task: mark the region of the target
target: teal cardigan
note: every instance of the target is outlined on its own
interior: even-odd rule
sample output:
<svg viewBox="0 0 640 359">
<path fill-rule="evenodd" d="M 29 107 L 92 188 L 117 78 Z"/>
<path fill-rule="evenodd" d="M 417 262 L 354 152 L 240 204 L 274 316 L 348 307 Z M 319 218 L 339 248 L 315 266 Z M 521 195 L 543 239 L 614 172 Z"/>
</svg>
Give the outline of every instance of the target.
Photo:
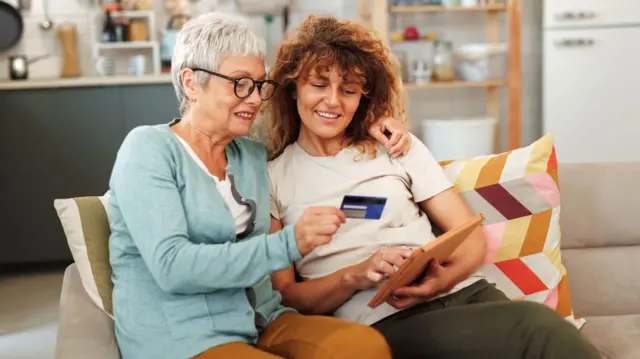
<svg viewBox="0 0 640 359">
<path fill-rule="evenodd" d="M 182 146 L 169 127 L 179 119 L 169 124 L 137 127 L 128 134 L 118 152 L 110 181 L 110 198 L 108 207 L 111 231 L 109 246 L 113 284 L 113 304 L 116 336 L 123 359 L 163 358 L 182 359 L 190 358 L 212 347 L 231 342 L 256 343 L 261 329 L 283 312 L 292 310 L 282 305 L 279 293 L 273 290 L 269 274 L 289 267 L 292 262 L 301 258 L 291 225 L 270 236 L 270 199 L 266 165 L 267 157 L 263 144 L 244 137 L 237 138 L 225 148 L 228 161 L 227 174 L 232 174 L 240 196 L 255 201 L 257 209 L 252 232 L 244 239 L 237 239 L 233 218 L 227 205 L 217 190 L 212 178 L 199 167 Z"/>
</svg>

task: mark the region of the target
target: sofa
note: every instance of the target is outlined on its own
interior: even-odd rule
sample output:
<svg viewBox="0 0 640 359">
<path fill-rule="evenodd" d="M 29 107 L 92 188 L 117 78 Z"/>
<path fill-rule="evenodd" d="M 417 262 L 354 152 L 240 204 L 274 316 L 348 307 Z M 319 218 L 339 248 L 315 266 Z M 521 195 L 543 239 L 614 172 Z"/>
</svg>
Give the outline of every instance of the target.
<svg viewBox="0 0 640 359">
<path fill-rule="evenodd" d="M 580 332 L 599 349 L 604 359 L 640 359 L 640 276 L 634 272 L 640 271 L 640 177 L 640 163 L 620 163 L 616 164 L 560 164 L 558 168 L 562 206 L 560 218 L 562 234 L 562 259 L 567 270 L 569 284 L 575 316 L 587 319 Z M 83 287 L 75 264 L 70 264 L 64 275 L 60 304 L 59 326 L 55 355 L 55 359 L 74 359 L 79 358 L 112 359 L 120 358 L 113 330 L 113 320 L 93 304 Z"/>
</svg>

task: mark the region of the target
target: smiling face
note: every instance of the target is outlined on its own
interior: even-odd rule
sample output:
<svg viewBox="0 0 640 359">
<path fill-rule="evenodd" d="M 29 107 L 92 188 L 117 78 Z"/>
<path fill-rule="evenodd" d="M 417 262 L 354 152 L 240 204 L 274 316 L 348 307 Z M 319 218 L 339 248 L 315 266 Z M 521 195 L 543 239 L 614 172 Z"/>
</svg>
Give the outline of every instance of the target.
<svg viewBox="0 0 640 359">
<path fill-rule="evenodd" d="M 362 97 L 361 85 L 354 79 L 344 76 L 344 72 L 335 65 L 329 68 L 309 71 L 308 76 L 301 76 L 297 82 L 295 95 L 297 104 L 297 108 L 301 121 L 301 136 L 303 131 L 305 136 L 317 137 L 323 140 L 335 139 L 344 137 L 345 131 L 353 119 Z"/>
<path fill-rule="evenodd" d="M 262 104 L 262 100 L 257 86 L 249 96 L 243 99 L 236 96 L 234 89 L 234 82 L 211 74 L 206 86 L 195 88 L 191 98 L 195 100 L 195 105 L 193 109 L 200 117 L 209 119 L 213 130 L 223 130 L 233 137 L 243 136 L 248 134 Z M 230 56 L 222 60 L 216 72 L 223 75 L 233 78 L 249 77 L 255 80 L 264 80 L 266 76 L 264 63 L 263 59 L 247 56 Z M 241 93 L 240 84 L 237 90 Z"/>
</svg>

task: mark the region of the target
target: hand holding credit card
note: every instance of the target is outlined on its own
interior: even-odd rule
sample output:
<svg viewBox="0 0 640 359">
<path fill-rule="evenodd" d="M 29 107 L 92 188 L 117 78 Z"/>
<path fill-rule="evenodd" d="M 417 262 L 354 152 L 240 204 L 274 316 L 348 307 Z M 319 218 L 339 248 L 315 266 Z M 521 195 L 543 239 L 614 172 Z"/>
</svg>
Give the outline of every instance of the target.
<svg viewBox="0 0 640 359">
<path fill-rule="evenodd" d="M 387 199 L 383 197 L 361 196 L 353 195 L 345 195 L 340 208 L 344 213 L 347 218 L 377 220 L 381 218 Z"/>
</svg>

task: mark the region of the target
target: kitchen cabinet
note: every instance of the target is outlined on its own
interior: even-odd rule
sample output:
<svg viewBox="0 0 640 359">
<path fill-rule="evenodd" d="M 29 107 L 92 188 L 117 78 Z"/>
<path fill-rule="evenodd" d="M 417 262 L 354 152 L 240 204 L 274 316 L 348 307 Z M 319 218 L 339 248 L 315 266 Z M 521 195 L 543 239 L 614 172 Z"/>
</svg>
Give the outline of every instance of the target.
<svg viewBox="0 0 640 359">
<path fill-rule="evenodd" d="M 614 24 L 619 25 L 623 24 L 630 25 L 640 23 L 640 1 L 636 0 L 614 0 L 610 1 L 596 0 L 547 0 L 544 7 L 544 18 L 543 22 L 545 27 L 563 27 L 567 28 L 580 27 L 606 26 Z"/>
<path fill-rule="evenodd" d="M 543 127 L 545 133 L 553 133 L 558 157 L 559 162 L 617 162 L 640 161 L 640 101 L 638 97 L 640 90 L 640 46 L 632 46 L 640 36 L 640 27 L 612 27 L 608 28 L 546 31 L 544 35 L 543 108 Z M 640 1 L 637 12 L 640 17 Z"/>
<path fill-rule="evenodd" d="M 0 264 L 72 261 L 63 231 L 53 205 L 54 199 L 80 196 L 101 195 L 107 191 L 110 173 L 120 144 L 130 129 L 138 125 L 167 122 L 177 115 L 177 104 L 171 84 L 162 85 L 86 87 L 55 89 L 33 89 L 17 91 L 0 91 L 0 151 L 3 155 L 3 164 L 0 176 L 0 192 L 2 216 L 0 216 Z"/>
</svg>

